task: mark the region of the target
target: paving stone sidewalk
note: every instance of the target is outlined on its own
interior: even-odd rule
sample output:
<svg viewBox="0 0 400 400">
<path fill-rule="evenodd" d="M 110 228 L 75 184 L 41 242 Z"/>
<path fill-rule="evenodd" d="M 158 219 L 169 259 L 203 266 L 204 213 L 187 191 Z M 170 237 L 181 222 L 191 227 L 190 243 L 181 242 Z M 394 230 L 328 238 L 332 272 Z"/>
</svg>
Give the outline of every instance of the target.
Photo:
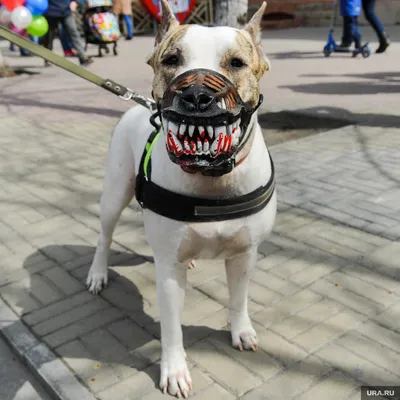
<svg viewBox="0 0 400 400">
<path fill-rule="evenodd" d="M 278 189 L 281 201 L 278 222 L 270 239 L 261 246 L 259 259 L 250 288 L 250 311 L 260 339 L 260 350 L 257 354 L 236 351 L 230 347 L 226 316 L 227 289 L 222 263 L 202 261 L 196 270 L 189 272 L 189 283 L 183 320 L 185 341 L 195 386 L 194 398 L 293 399 L 358 399 L 360 384 L 399 384 L 400 328 L 398 321 L 400 302 L 399 266 L 400 244 L 389 239 L 396 227 L 395 200 L 390 204 L 391 194 L 396 187 L 395 151 L 396 132 L 361 132 L 367 152 L 387 173 L 386 177 L 377 175 L 358 140 L 361 131 L 356 127 L 349 127 L 337 132 L 330 132 L 271 148 L 278 173 Z M 103 169 L 111 126 L 65 122 L 61 130 L 60 124 L 30 125 L 22 118 L 2 118 L 12 135 L 1 137 L 1 256 L 0 293 L 3 300 L 42 343 L 62 361 L 95 398 L 103 400 L 154 399 L 163 397 L 156 388 L 160 350 L 158 309 L 156 305 L 154 268 L 151 251 L 145 240 L 141 215 L 135 202 L 123 215 L 112 245 L 110 286 L 97 298 L 84 289 L 84 280 L 94 252 L 98 229 L 98 201 L 102 184 Z M 379 196 L 384 196 L 386 214 L 371 208 Z M 374 235 L 345 225 L 353 225 L 363 229 L 379 226 L 383 230 Z M 379 194 L 371 189 L 378 182 Z"/>
<path fill-rule="evenodd" d="M 356 228 L 394 240 L 400 239 L 400 137 L 398 128 L 355 126 L 354 125 L 274 147 L 273 153 L 279 164 L 277 171 L 280 188 L 280 201 L 286 204 L 317 213 Z"/>
<path fill-rule="evenodd" d="M 361 123 L 270 148 L 278 177 L 279 213 L 273 235 L 261 246 L 258 263 L 251 282 L 249 307 L 260 341 L 259 353 L 239 352 L 231 348 L 227 326 L 227 288 L 222 262 L 202 262 L 188 276 L 189 283 L 183 319 L 185 342 L 197 399 L 294 400 L 334 399 L 360 400 L 359 385 L 400 384 L 400 345 L 399 200 L 400 181 L 399 128 Z M 160 350 L 158 309 L 156 304 L 154 268 L 151 251 L 145 240 L 141 213 L 135 202 L 125 211 L 117 228 L 111 253 L 110 286 L 97 298 L 84 289 L 84 281 L 94 253 L 99 227 L 99 202 L 106 154 L 112 129 L 126 105 L 111 96 L 107 107 L 97 96 L 99 89 L 88 87 L 61 73 L 55 83 L 53 70 L 37 78 L 20 77 L 1 84 L 3 98 L 0 114 L 0 331 L 53 391 L 54 396 L 61 399 L 150 400 L 165 398 L 157 389 Z M 149 83 L 143 78 L 142 86 L 132 86 L 144 92 Z M 110 59 L 105 57 L 104 65 L 112 66 Z"/>
</svg>

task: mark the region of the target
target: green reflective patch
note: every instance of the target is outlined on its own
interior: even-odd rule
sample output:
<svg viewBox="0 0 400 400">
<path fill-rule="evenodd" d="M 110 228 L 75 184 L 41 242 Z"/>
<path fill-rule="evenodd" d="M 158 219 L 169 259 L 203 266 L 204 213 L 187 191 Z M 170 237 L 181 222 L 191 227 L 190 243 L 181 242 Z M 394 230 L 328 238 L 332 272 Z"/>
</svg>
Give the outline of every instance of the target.
<svg viewBox="0 0 400 400">
<path fill-rule="evenodd" d="M 146 144 L 146 154 L 144 162 L 144 174 L 147 179 L 147 170 L 148 164 L 150 160 L 151 154 L 154 146 L 156 142 L 159 137 L 160 133 L 158 132 L 156 136 L 152 142 Z"/>
</svg>

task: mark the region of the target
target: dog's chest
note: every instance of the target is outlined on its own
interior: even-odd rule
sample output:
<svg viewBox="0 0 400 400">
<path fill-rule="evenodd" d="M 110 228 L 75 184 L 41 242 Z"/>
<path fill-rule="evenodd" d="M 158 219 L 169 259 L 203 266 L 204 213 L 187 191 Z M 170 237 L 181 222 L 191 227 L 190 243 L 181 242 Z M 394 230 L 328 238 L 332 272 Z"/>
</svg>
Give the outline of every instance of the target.
<svg viewBox="0 0 400 400">
<path fill-rule="evenodd" d="M 201 258 L 208 259 L 228 258 L 246 251 L 251 247 L 252 241 L 251 229 L 242 223 L 234 222 L 214 222 L 216 223 L 192 224 L 185 227 L 185 231 L 178 250 L 178 257 L 179 261 L 184 262 L 191 259 L 197 259 Z"/>
<path fill-rule="evenodd" d="M 179 233 L 178 260 L 184 262 L 194 259 L 217 259 L 233 257 L 237 255 L 242 254 L 259 245 L 271 231 L 275 220 L 276 212 L 276 195 L 274 194 L 269 204 L 261 211 L 248 217 L 222 222 L 215 222 L 195 224 L 186 224 Z"/>
</svg>

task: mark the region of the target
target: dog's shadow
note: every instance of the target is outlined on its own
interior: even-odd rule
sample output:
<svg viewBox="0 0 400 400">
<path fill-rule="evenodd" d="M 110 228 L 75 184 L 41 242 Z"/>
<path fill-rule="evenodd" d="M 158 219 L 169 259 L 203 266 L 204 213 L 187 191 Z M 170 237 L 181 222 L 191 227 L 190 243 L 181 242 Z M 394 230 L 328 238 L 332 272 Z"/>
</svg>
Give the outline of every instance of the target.
<svg viewBox="0 0 400 400">
<path fill-rule="evenodd" d="M 151 257 L 128 252 L 111 250 L 109 258 L 109 285 L 98 296 L 87 293 L 85 303 L 68 309 L 65 314 L 72 325 L 84 327 L 81 335 L 76 335 L 67 339 L 57 339 L 57 332 L 50 329 L 41 337 L 48 346 L 65 361 L 94 393 L 107 389 L 102 383 L 102 378 L 107 374 L 106 385 L 110 386 L 119 381 L 127 378 L 139 371 L 146 373 L 150 379 L 148 382 L 158 389 L 159 379 L 159 364 L 161 353 L 159 320 L 153 316 L 158 314 L 155 283 L 150 276 L 155 268 Z M 76 245 L 51 245 L 44 247 L 27 257 L 23 266 L 29 271 L 32 261 L 44 255 L 51 259 L 80 282 L 81 290 L 77 290 L 70 299 L 72 305 L 74 296 L 83 295 L 86 290 L 85 281 L 95 251 L 95 247 Z M 229 344 L 230 338 L 226 316 L 220 330 L 198 325 L 182 325 L 185 348 L 211 335 Z M 43 320 L 39 323 L 30 323 L 30 312 L 24 315 L 25 322 L 36 332 L 38 325 L 43 324 Z M 104 325 L 98 322 L 91 328 L 87 326 L 87 319 L 94 318 L 95 313 L 98 319 L 104 318 Z M 194 294 L 185 306 L 191 314 L 196 300 Z M 90 303 L 95 311 L 84 314 L 81 309 Z M 78 255 L 76 260 L 66 261 L 65 255 L 71 252 Z M 112 309 L 118 315 L 109 322 L 106 317 L 112 313 Z M 63 319 L 62 313 L 56 315 L 47 315 L 51 319 Z M 95 307 L 95 302 L 103 303 L 103 306 Z M 68 330 L 68 324 L 58 330 Z M 188 285 L 188 290 L 192 292 L 196 291 Z M 137 271 L 142 268 L 143 275 Z M 45 275 L 45 270 L 38 273 Z M 135 279 L 141 281 L 136 284 Z M 61 299 L 65 303 L 69 300 Z"/>
</svg>

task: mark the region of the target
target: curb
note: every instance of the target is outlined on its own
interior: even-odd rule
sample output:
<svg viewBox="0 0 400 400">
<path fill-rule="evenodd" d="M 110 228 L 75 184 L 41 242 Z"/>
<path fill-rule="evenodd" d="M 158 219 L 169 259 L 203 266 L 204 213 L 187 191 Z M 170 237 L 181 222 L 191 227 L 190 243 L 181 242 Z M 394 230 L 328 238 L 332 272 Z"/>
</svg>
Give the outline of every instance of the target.
<svg viewBox="0 0 400 400">
<path fill-rule="evenodd" d="M 44 389 L 50 396 L 56 400 L 97 400 L 77 379 L 62 361 L 52 352 L 48 346 L 36 338 L 6 303 L 0 297 L 0 333 L 14 352 L 36 377 L 42 385 Z"/>
</svg>

